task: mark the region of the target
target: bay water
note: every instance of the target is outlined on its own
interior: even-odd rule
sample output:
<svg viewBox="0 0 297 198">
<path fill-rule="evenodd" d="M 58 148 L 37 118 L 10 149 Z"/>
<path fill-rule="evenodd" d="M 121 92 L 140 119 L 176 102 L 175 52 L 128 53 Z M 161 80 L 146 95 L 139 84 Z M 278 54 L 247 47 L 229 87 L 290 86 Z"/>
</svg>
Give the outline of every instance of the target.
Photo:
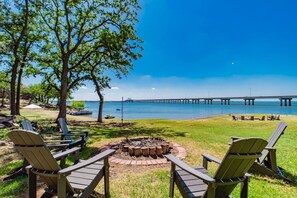
<svg viewBox="0 0 297 198">
<path fill-rule="evenodd" d="M 104 103 L 103 116 L 110 115 L 115 116 L 116 119 L 121 119 L 122 115 L 124 120 L 129 119 L 155 118 L 174 119 L 186 119 L 203 118 L 220 115 L 227 114 L 238 114 L 242 115 L 251 114 L 266 114 L 297 115 L 297 102 L 293 101 L 291 107 L 287 106 L 280 106 L 278 101 L 255 101 L 255 105 L 253 106 L 244 105 L 242 101 L 231 101 L 231 105 L 221 105 L 220 102 L 213 102 L 213 104 L 178 104 L 158 103 L 122 102 L 114 102 L 108 101 Z M 94 112 L 89 117 L 97 118 L 98 114 L 98 101 L 85 101 L 85 105 L 86 109 Z"/>
</svg>

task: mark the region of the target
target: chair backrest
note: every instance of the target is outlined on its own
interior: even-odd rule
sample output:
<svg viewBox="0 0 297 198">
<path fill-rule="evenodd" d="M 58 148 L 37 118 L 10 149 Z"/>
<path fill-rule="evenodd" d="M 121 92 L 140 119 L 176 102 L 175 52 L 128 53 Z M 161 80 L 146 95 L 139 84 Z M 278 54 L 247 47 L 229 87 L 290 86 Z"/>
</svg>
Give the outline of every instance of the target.
<svg viewBox="0 0 297 198">
<path fill-rule="evenodd" d="M 68 140 L 73 140 L 70 138 L 72 137 L 68 135 L 67 137 L 67 134 L 69 134 L 69 131 L 67 127 L 67 124 L 64 118 L 58 118 L 58 121 L 61 128 L 62 132 L 65 136 L 65 139 Z"/>
<path fill-rule="evenodd" d="M 223 159 L 214 176 L 217 181 L 224 181 L 228 182 L 233 181 L 244 176 L 250 168 L 256 159 L 260 156 L 262 151 L 265 147 L 267 145 L 267 141 L 259 138 L 246 138 L 244 139 L 240 139 L 233 141 L 228 151 Z M 218 186 L 215 193 L 223 197 L 230 195 L 233 190 L 236 186 L 236 184 L 232 183 L 229 185 Z"/>
<path fill-rule="evenodd" d="M 15 149 L 26 159 L 37 173 L 36 174 L 40 173 L 39 176 L 50 189 L 57 189 L 57 172 L 60 168 L 57 162 L 44 142 L 41 136 L 37 133 L 32 131 L 20 130 L 14 130 L 8 133 L 8 137 L 13 141 Z M 66 188 L 67 192 L 74 192 L 67 180 L 67 186 Z"/>
<path fill-rule="evenodd" d="M 29 131 L 34 131 L 33 127 L 31 122 L 27 120 L 24 120 L 24 122 L 23 120 L 21 124 L 23 129 Z"/>
<path fill-rule="evenodd" d="M 285 122 L 280 122 L 274 131 L 270 138 L 269 138 L 267 147 L 274 147 L 276 143 L 282 134 L 284 134 L 284 132 L 287 127 L 287 123 Z M 268 154 L 268 150 L 263 150 L 262 153 L 262 155 L 259 159 L 259 163 L 262 163 Z"/>
</svg>

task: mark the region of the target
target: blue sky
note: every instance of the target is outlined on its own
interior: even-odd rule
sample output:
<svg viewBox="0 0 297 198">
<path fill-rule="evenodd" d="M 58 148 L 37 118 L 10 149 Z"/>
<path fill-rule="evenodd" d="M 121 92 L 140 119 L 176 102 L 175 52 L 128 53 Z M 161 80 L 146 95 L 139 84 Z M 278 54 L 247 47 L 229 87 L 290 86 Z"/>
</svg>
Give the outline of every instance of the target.
<svg viewBox="0 0 297 198">
<path fill-rule="evenodd" d="M 127 77 L 120 80 L 114 78 L 111 84 L 113 89 L 104 91 L 107 100 L 120 100 L 122 96 L 126 98 L 175 98 L 192 97 L 235 96 L 258 95 L 277 95 L 297 94 L 297 14 L 296 10 L 297 0 L 245 0 L 189 0 L 185 1 L 171 0 L 140 0 L 142 8 L 139 14 L 139 22 L 136 27 L 139 37 L 144 40 L 144 45 L 143 57 L 135 62 L 134 69 Z M 91 84 L 88 83 L 73 95 L 75 99 L 88 100 L 94 100 L 98 99 Z"/>
</svg>

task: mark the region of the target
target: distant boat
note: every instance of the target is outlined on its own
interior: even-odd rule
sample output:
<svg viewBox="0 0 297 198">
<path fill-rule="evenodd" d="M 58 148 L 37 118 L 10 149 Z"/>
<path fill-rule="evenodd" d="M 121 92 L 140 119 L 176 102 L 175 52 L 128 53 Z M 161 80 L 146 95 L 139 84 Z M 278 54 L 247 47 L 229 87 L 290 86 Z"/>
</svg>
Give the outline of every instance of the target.
<svg viewBox="0 0 297 198">
<path fill-rule="evenodd" d="M 121 111 L 121 109 L 117 108 L 116 111 Z"/>
<path fill-rule="evenodd" d="M 72 111 L 68 113 L 71 115 L 88 115 L 92 114 L 92 111 L 84 110 L 80 110 L 76 111 Z"/>
<path fill-rule="evenodd" d="M 111 115 L 107 115 L 103 118 L 108 119 L 112 119 L 116 117 Z"/>
</svg>

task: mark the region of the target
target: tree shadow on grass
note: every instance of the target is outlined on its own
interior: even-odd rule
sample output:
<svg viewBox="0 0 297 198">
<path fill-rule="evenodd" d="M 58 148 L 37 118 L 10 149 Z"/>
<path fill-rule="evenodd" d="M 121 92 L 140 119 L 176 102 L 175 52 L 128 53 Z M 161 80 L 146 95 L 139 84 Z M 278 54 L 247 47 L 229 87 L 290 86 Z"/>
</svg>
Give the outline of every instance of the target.
<svg viewBox="0 0 297 198">
<path fill-rule="evenodd" d="M 127 138 L 135 136 L 145 136 L 162 137 L 166 138 L 177 137 L 184 137 L 186 136 L 186 132 L 179 132 L 165 127 L 161 128 L 154 128 L 138 127 L 132 126 L 134 127 L 126 128 L 108 128 L 94 129 L 92 133 L 89 135 L 98 136 L 102 136 L 106 138 L 121 138 L 119 137 Z"/>
<path fill-rule="evenodd" d="M 283 168 L 282 172 L 286 178 L 290 179 L 293 182 L 287 182 L 281 179 L 278 179 L 264 175 L 257 173 L 259 172 L 251 171 L 251 173 L 252 173 L 256 176 L 258 176 L 253 178 L 253 179 L 260 180 L 269 181 L 267 182 L 272 183 L 280 185 L 288 185 L 292 186 L 297 187 L 297 176 L 293 175 L 285 170 Z"/>
</svg>

